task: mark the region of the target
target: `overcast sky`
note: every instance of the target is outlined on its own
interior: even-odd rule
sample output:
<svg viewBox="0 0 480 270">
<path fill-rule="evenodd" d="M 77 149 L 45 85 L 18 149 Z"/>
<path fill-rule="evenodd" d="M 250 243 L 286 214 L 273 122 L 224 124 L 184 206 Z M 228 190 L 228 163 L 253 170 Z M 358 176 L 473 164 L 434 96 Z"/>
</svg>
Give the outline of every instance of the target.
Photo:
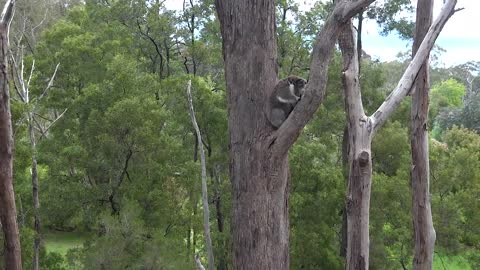
<svg viewBox="0 0 480 270">
<path fill-rule="evenodd" d="M 480 31 L 477 20 L 480 13 L 480 0 L 458 0 L 456 8 L 466 8 L 455 14 L 447 23 L 436 43 L 446 51 L 441 54 L 439 59 L 440 65 L 449 66 L 463 63 L 471 60 L 480 61 Z M 387 61 L 394 60 L 398 53 L 407 51 L 411 47 L 411 43 L 400 40 L 396 34 L 394 33 L 386 37 L 379 35 L 377 26 L 375 22 L 371 20 L 367 20 L 364 25 L 363 40 L 364 50 L 374 58 L 383 61 Z M 182 6 L 183 0 L 166 0 L 166 7 L 169 9 L 175 9 L 180 10 Z M 440 11 L 443 4 L 443 0 L 435 0 L 434 17 L 436 17 Z M 308 9 L 311 4 L 316 1 L 304 0 L 297 0 L 301 5 L 303 9 Z M 418 1 L 411 0 L 414 4 Z"/>
</svg>

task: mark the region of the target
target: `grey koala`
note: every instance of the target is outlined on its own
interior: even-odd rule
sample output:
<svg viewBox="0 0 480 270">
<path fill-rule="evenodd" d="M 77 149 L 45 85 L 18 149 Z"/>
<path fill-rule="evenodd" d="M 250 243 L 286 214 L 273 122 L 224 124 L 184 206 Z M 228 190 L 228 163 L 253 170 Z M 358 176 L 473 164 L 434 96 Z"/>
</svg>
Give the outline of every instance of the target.
<svg viewBox="0 0 480 270">
<path fill-rule="evenodd" d="M 270 98 L 270 112 L 269 119 L 274 128 L 278 129 L 281 125 L 287 118 L 296 105 L 303 95 L 305 86 L 307 82 L 305 79 L 295 76 L 290 76 L 278 82 Z"/>
</svg>

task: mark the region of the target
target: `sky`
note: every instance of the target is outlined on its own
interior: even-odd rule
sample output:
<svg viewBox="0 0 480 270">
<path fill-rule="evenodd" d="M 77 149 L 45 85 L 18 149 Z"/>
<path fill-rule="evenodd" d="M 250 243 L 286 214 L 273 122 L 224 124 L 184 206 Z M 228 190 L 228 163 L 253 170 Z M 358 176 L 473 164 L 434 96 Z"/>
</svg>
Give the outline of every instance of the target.
<svg viewBox="0 0 480 270">
<path fill-rule="evenodd" d="M 465 8 L 453 15 L 447 23 L 437 40 L 436 44 L 446 51 L 440 54 L 437 64 L 441 67 L 448 67 L 464 63 L 468 61 L 480 61 L 480 31 L 476 16 L 479 16 L 480 8 L 480 0 L 459 0 L 455 8 Z M 363 49 L 375 59 L 382 61 L 391 61 L 395 59 L 398 53 L 408 51 L 411 47 L 411 42 L 404 41 L 398 38 L 398 34 L 392 33 L 385 37 L 379 34 L 379 29 L 374 20 L 366 20 L 362 36 L 363 42 Z M 183 0 L 166 0 L 165 4 L 167 9 L 173 9 L 180 10 L 182 7 Z M 443 4 L 443 0 L 434 0 L 434 20 L 439 13 Z M 297 0 L 303 10 L 307 10 L 315 1 L 305 0 Z M 413 0 L 411 2 L 415 5 L 417 1 Z"/>
</svg>

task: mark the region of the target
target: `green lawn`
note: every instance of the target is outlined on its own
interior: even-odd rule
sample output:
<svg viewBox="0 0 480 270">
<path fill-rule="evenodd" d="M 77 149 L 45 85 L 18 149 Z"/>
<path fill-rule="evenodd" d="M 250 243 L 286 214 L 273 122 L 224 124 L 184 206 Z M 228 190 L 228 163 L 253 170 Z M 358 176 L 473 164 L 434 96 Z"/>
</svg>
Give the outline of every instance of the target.
<svg viewBox="0 0 480 270">
<path fill-rule="evenodd" d="M 68 250 L 77 247 L 81 247 L 86 239 L 87 239 L 88 235 L 84 233 L 68 232 L 49 232 L 44 234 L 44 242 L 47 252 L 54 252 L 59 253 L 64 256 L 67 254 Z"/>
</svg>

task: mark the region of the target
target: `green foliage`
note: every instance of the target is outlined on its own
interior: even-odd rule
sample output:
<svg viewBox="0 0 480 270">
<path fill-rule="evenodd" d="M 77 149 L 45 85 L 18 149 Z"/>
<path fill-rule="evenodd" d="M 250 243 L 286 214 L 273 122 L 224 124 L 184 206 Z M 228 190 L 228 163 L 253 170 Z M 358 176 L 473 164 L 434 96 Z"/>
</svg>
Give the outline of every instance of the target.
<svg viewBox="0 0 480 270">
<path fill-rule="evenodd" d="M 409 39 L 413 38 L 414 28 L 414 24 L 411 20 L 406 14 L 413 12 L 413 7 L 409 0 L 390 0 L 382 2 L 378 3 L 374 3 L 367 11 L 367 15 L 369 19 L 375 19 L 380 26 L 382 26 L 382 34 L 385 35 L 393 31 L 397 31 L 399 36 L 404 39 Z"/>
<path fill-rule="evenodd" d="M 56 65 L 60 66 L 52 88 L 36 109 L 52 120 L 67 108 L 66 114 L 39 139 L 38 150 L 42 231 L 62 230 L 76 233 L 45 234 L 41 257 L 42 269 L 194 269 L 193 253 L 204 255 L 200 176 L 196 139 L 189 119 L 185 87 L 187 80 L 192 80 L 195 111 L 206 149 L 211 221 L 217 269 L 231 268 L 231 197 L 228 173 L 227 95 L 224 84 L 222 48 L 219 25 L 212 8 L 213 1 L 187 1 L 184 12 L 167 11 L 161 1 L 110 1 L 90 0 L 76 7 L 68 6 L 66 15 L 51 21 L 38 38 L 34 55 L 27 55 L 25 61 L 26 71 L 35 58 L 36 68 L 31 84 L 32 95 L 42 92 Z M 478 129 L 478 96 L 475 85 L 464 87 L 476 65 L 472 63 L 466 66 L 434 71 L 432 77 L 437 84 L 432 88 L 431 121 L 436 120 L 437 140 L 431 142 L 432 201 L 437 241 L 445 265 L 460 268 L 469 264 L 472 269 L 480 268 L 480 244 L 478 195 L 480 191 L 479 136 L 470 129 Z M 342 139 L 345 123 L 343 92 L 340 77 L 342 66 L 340 54 L 336 52 L 330 64 L 327 97 L 290 152 L 291 186 L 290 208 L 291 242 L 291 269 L 342 269 L 344 261 L 339 255 L 341 226 L 346 184 L 342 161 Z M 407 99 L 375 138 L 373 148 L 374 175 L 371 208 L 371 269 L 397 269 L 410 266 L 412 253 L 411 203 L 409 182 L 410 158 L 408 130 L 411 104 Z M 332 6 L 318 1 L 310 11 L 302 12 L 293 0 L 276 1 L 279 78 L 292 74 L 308 77 L 310 52 L 316 35 Z M 25 268 L 31 268 L 33 233 L 31 182 L 31 151 L 24 116 L 31 107 L 12 100 L 13 123 L 15 128 L 15 187 Z M 382 63 L 363 60 L 361 72 L 362 95 L 367 113 L 372 113 L 395 86 L 408 61 Z M 371 10 L 387 32 L 395 28 L 407 36 L 410 25 L 393 17 L 398 11 L 407 8 L 410 1 L 392 1 Z M 456 114 L 442 122 L 443 111 Z M 462 124 L 465 128 L 451 127 Z"/>
<path fill-rule="evenodd" d="M 431 92 L 431 102 L 433 111 L 433 115 L 435 115 L 435 109 L 438 111 L 439 108 L 449 107 L 450 108 L 458 107 L 462 106 L 462 99 L 465 94 L 465 86 L 453 79 L 448 79 L 432 87 Z"/>
</svg>

